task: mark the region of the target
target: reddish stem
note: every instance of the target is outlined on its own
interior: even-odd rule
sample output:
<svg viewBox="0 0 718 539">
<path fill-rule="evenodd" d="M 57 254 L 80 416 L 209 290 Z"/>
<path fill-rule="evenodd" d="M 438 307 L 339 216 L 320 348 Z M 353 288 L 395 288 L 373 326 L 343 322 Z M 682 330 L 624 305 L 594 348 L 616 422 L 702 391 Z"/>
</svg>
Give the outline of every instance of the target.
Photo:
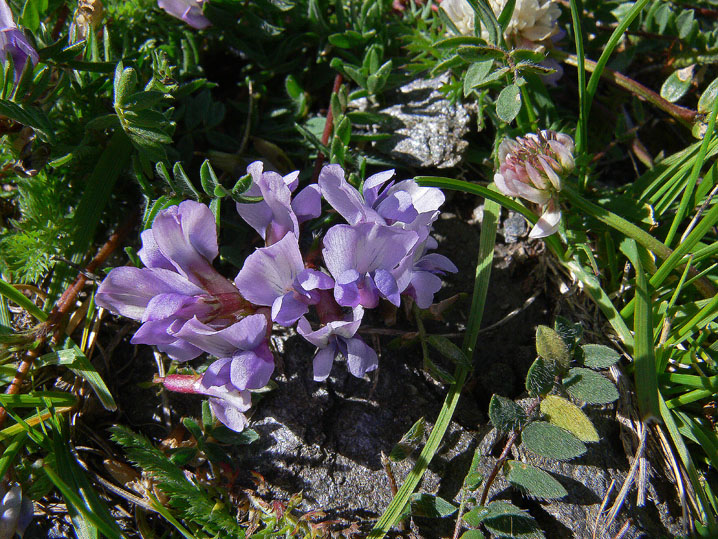
<svg viewBox="0 0 718 539">
<path fill-rule="evenodd" d="M 333 126 L 333 114 L 330 99 L 330 104 L 326 115 L 326 119 L 321 141 L 324 146 L 328 145 Z M 312 183 L 316 183 L 323 164 L 325 159 L 324 154 L 320 151 L 318 154 L 313 174 Z M 337 74 L 334 80 L 332 94 L 336 94 L 341 86 L 343 79 L 341 74 Z"/>
<path fill-rule="evenodd" d="M 39 333 L 35 348 L 26 352 L 19 365 L 13 380 L 6 390 L 6 394 L 11 395 L 18 394 L 25 377 L 36 359 L 40 354 L 50 334 L 52 333 L 52 344 L 58 344 L 63 328 L 61 322 L 72 306 L 77 296 L 85 285 L 87 278 L 84 272 L 80 272 L 72 284 L 65 291 L 56 303 Z M 106 260 L 132 228 L 136 219 L 135 213 L 123 225 L 120 229 L 111 236 L 86 267 L 86 273 L 92 273 Z M 0 406 L 0 428 L 4 423 L 7 417 L 7 411 Z"/>
</svg>

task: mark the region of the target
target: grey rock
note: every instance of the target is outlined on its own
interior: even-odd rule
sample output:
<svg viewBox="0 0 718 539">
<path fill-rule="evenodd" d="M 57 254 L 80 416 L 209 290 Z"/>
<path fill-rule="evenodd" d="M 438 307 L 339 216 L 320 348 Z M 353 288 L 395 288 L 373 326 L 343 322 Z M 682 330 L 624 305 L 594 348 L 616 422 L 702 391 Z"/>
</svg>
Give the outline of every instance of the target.
<svg viewBox="0 0 718 539">
<path fill-rule="evenodd" d="M 469 143 L 462 139 L 468 131 L 471 116 L 469 107 L 459 103 L 452 104 L 438 89 L 448 81 L 446 77 L 426 80 L 422 79 L 414 81 L 399 88 L 394 94 L 390 94 L 388 98 L 396 103 L 378 112 L 389 120 L 381 129 L 382 133 L 392 133 L 391 138 L 376 143 L 377 149 L 396 160 L 414 167 L 427 167 L 446 168 L 456 166 Z"/>
</svg>

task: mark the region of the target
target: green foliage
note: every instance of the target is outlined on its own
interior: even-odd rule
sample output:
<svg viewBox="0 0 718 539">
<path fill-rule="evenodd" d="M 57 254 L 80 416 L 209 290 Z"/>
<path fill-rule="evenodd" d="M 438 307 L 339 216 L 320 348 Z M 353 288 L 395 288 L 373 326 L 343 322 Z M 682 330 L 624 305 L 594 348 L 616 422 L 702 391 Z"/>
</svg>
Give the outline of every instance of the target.
<svg viewBox="0 0 718 539">
<path fill-rule="evenodd" d="M 489 418 L 496 429 L 503 432 L 509 432 L 513 430 L 519 429 L 525 424 L 527 419 L 526 412 L 517 404 L 513 401 L 504 397 L 497 395 L 493 395 L 489 405 Z"/>
<path fill-rule="evenodd" d="M 521 445 L 536 454 L 543 457 L 558 460 L 569 460 L 583 455 L 586 451 L 585 444 L 578 439 L 575 435 L 564 429 L 547 422 L 540 421 L 536 421 L 529 424 L 522 432 Z"/>
<path fill-rule="evenodd" d="M 577 399 L 590 404 L 606 404 L 616 401 L 619 397 L 618 392 L 614 384 L 600 374 L 592 370 L 576 367 L 571 369 L 563 382 L 564 387 L 571 396 Z"/>
<path fill-rule="evenodd" d="M 519 461 L 509 460 L 504 466 L 504 471 L 507 481 L 513 486 L 529 496 L 540 499 L 557 499 L 562 498 L 568 494 L 564 487 L 549 474 L 541 469 L 528 465 Z"/>
<path fill-rule="evenodd" d="M 122 426 L 116 426 L 111 429 L 113 441 L 122 446 L 128 458 L 136 465 L 150 473 L 164 493 L 168 496 L 171 507 L 178 512 L 181 518 L 203 530 L 207 537 L 220 533 L 243 538 L 244 533 L 235 516 L 228 511 L 230 504 L 218 504 L 216 497 L 218 493 L 209 487 L 189 480 L 182 469 L 162 452 L 155 448 L 148 439 Z"/>
<path fill-rule="evenodd" d="M 563 368 L 567 367 L 571 359 L 570 357 L 569 348 L 559 333 L 549 327 L 540 325 L 536 330 L 536 349 L 538 356 L 548 361 L 553 362 Z"/>
<path fill-rule="evenodd" d="M 538 357 L 531 366 L 527 374 L 525 387 L 531 396 L 544 396 L 552 390 L 555 383 L 556 371 L 552 362 L 549 362 L 540 357 Z"/>
<path fill-rule="evenodd" d="M 391 453 L 389 455 L 389 459 L 394 462 L 400 462 L 408 458 L 422 439 L 423 439 L 425 431 L 425 419 L 422 417 L 414 423 L 410 429 L 402 437 L 392 449 Z"/>
</svg>

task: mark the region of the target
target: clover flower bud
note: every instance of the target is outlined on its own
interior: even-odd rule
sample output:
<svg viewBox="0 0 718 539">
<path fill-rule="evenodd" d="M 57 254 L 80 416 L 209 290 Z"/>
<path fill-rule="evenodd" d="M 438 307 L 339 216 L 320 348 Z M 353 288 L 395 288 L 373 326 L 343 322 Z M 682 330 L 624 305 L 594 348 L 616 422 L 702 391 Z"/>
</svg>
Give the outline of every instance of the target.
<svg viewBox="0 0 718 539">
<path fill-rule="evenodd" d="M 505 195 L 523 198 L 541 206 L 543 210 L 542 216 L 530 233 L 530 238 L 541 238 L 551 234 L 557 230 L 561 215 L 558 200 L 562 179 L 572 172 L 575 166 L 573 154 L 574 142 L 570 136 L 548 130 L 543 130 L 536 134 L 531 134 L 515 139 L 506 139 L 499 145 L 498 154 L 500 165 L 499 172 L 495 173 L 494 180 L 499 190 Z"/>
</svg>

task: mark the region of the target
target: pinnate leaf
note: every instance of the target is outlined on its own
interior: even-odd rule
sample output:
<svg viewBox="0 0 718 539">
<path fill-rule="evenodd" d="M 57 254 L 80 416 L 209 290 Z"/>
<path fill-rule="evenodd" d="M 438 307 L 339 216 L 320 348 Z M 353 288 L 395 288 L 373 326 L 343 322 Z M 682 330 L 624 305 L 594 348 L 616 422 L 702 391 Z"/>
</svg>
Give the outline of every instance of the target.
<svg viewBox="0 0 718 539">
<path fill-rule="evenodd" d="M 564 429 L 543 421 L 539 421 L 531 423 L 525 427 L 522 433 L 522 445 L 529 450 L 542 457 L 551 458 L 558 460 L 568 460 L 583 455 L 586 451 L 586 447 L 584 443 L 571 433 Z"/>
</svg>

